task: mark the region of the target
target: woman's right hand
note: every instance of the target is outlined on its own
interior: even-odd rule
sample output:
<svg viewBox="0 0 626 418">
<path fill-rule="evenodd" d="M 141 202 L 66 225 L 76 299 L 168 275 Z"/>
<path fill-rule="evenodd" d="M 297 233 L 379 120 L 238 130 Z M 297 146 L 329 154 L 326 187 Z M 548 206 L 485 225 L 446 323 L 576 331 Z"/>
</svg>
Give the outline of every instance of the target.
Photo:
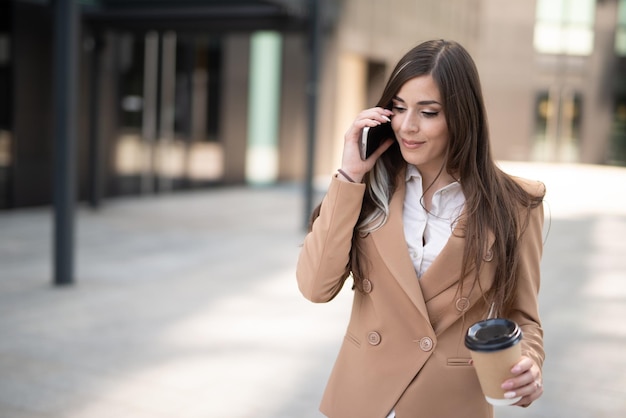
<svg viewBox="0 0 626 418">
<path fill-rule="evenodd" d="M 354 182 L 361 182 L 366 173 L 372 169 L 377 159 L 393 144 L 394 139 L 389 139 L 382 143 L 380 147 L 366 160 L 362 160 L 360 156 L 360 143 L 362 132 L 365 127 L 372 127 L 377 126 L 383 123 L 391 123 L 390 118 L 394 113 L 390 110 L 379 107 L 362 110 L 344 136 L 344 145 L 341 168 Z"/>
</svg>

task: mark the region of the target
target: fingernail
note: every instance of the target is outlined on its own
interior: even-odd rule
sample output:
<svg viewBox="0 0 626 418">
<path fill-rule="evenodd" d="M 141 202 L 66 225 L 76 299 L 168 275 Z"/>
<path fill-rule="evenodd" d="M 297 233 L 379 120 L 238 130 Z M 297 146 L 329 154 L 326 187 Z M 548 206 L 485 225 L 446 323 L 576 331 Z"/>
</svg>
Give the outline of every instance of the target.
<svg viewBox="0 0 626 418">
<path fill-rule="evenodd" d="M 516 393 L 512 391 L 511 391 L 504 393 L 504 397 L 507 399 L 512 399 L 516 397 Z"/>
<path fill-rule="evenodd" d="M 391 122 L 391 119 L 387 116 L 383 115 L 383 117 L 387 122 Z"/>
</svg>

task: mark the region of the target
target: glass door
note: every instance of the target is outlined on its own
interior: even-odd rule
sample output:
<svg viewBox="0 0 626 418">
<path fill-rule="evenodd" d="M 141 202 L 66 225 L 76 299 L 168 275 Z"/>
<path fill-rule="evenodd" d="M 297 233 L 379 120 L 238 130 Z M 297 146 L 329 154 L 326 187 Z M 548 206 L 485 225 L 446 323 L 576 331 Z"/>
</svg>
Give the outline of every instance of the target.
<svg viewBox="0 0 626 418">
<path fill-rule="evenodd" d="M 199 35 L 180 36 L 174 31 L 157 32 L 151 31 L 141 36 L 130 34 L 119 35 L 117 48 L 119 75 L 119 131 L 114 149 L 114 171 L 117 194 L 150 194 L 199 186 L 219 182 L 223 176 L 223 150 L 219 140 L 221 55 L 221 38 Z"/>
</svg>

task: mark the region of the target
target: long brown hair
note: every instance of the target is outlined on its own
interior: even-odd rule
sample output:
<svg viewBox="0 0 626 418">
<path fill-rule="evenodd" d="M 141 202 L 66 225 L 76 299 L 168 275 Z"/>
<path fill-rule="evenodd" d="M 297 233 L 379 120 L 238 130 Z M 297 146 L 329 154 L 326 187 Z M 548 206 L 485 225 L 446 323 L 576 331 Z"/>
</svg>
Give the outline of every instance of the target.
<svg viewBox="0 0 626 418">
<path fill-rule="evenodd" d="M 474 270 L 477 277 L 487 251 L 491 251 L 496 268 L 494 284 L 487 294 L 488 302 L 494 304 L 495 311 L 504 315 L 513 300 L 517 281 L 517 266 L 519 261 L 518 238 L 526 226 L 531 209 L 541 204 L 544 195 L 533 196 L 529 194 L 509 176 L 497 167 L 492 157 L 487 119 L 478 72 L 473 60 L 467 51 L 459 44 L 453 41 L 435 40 L 422 43 L 405 54 L 395 67 L 376 106 L 389 107 L 392 99 L 407 81 L 418 76 L 431 75 L 438 87 L 442 98 L 449 136 L 445 170 L 459 180 L 466 199 L 464 213 L 463 231 L 454 230 L 463 233 L 465 240 L 461 279 Z M 372 190 L 384 190 L 385 199 L 390 199 L 401 179 L 399 175 L 406 167 L 397 142 L 378 159 L 375 168 L 366 175 L 364 180 L 367 188 L 360 214 L 360 222 L 371 217 L 372 212 L 378 211 L 385 218 L 386 214 L 380 203 L 381 198 Z M 350 259 L 346 273 L 352 272 L 357 289 L 367 273 L 366 259 L 362 255 L 359 236 L 362 232 L 363 224 L 355 228 Z M 491 232 L 495 239 L 492 249 L 486 248 L 487 238 Z M 382 178 L 386 179 L 386 184 L 375 184 Z M 462 292 L 463 279 L 459 281 L 459 291 Z M 315 210 L 312 220 L 318 215 Z M 386 173 L 382 176 L 375 173 Z"/>
</svg>

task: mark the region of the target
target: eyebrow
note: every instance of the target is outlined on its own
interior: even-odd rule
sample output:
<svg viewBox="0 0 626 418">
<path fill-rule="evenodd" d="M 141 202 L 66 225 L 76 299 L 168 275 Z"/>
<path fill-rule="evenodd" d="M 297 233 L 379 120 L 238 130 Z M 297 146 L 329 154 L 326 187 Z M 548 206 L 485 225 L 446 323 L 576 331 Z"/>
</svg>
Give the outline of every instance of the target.
<svg viewBox="0 0 626 418">
<path fill-rule="evenodd" d="M 434 100 L 425 100 L 417 102 L 418 105 L 429 105 L 436 104 L 441 106 L 441 103 L 438 102 Z M 397 96 L 394 96 L 392 100 L 395 100 L 404 103 L 406 103 L 403 99 Z"/>
</svg>

